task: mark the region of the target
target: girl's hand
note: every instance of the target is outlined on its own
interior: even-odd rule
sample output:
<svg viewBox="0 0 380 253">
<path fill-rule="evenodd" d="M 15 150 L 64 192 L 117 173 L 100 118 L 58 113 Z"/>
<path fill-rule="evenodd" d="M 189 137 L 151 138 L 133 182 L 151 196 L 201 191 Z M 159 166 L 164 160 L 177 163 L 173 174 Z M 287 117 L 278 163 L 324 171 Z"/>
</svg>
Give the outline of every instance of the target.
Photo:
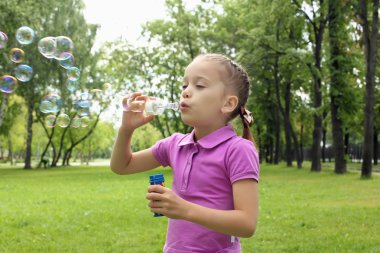
<svg viewBox="0 0 380 253">
<path fill-rule="evenodd" d="M 148 205 L 153 213 L 157 213 L 165 215 L 169 218 L 176 219 L 185 219 L 188 209 L 188 202 L 180 197 L 170 189 L 160 185 L 150 185 L 148 188 L 148 192 L 146 197 L 149 201 Z"/>
<path fill-rule="evenodd" d="M 124 110 L 123 112 L 121 128 L 124 128 L 129 130 L 133 130 L 153 120 L 155 115 L 145 116 L 143 111 L 144 111 L 146 101 L 148 100 L 148 96 L 143 96 L 141 92 L 135 92 L 128 96 L 123 98 L 123 106 Z"/>
</svg>

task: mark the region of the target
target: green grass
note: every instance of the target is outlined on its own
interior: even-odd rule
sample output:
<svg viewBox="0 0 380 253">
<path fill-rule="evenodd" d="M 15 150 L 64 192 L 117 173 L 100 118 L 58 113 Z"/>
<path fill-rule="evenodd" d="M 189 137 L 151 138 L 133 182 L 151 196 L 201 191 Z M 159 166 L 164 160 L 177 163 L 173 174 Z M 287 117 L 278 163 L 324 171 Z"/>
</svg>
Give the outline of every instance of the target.
<svg viewBox="0 0 380 253">
<path fill-rule="evenodd" d="M 119 176 L 112 173 L 108 167 L 91 167 L 82 166 L 26 171 L 19 168 L 0 167 L 0 252 L 130 252 L 161 252 L 165 239 L 167 218 L 153 218 L 146 205 L 145 195 L 148 183 L 148 175 L 163 171 L 170 187 L 171 175 L 169 169 L 161 169 L 131 176 Z M 261 169 L 260 192 L 260 210 L 258 227 L 254 237 L 242 240 L 243 252 L 380 252 L 379 236 L 380 232 L 380 178 L 375 175 L 371 180 L 361 180 L 359 172 L 350 172 L 345 175 L 335 175 L 330 166 L 321 173 L 312 173 L 307 169 L 286 168 L 282 165 L 276 166 L 263 165 Z"/>
</svg>

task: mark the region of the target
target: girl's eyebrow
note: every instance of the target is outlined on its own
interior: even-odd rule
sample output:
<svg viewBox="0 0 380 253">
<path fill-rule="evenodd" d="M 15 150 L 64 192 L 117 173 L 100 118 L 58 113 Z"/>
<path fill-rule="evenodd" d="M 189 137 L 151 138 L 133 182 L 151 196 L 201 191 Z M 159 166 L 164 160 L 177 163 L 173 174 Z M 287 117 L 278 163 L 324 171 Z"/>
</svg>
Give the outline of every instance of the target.
<svg viewBox="0 0 380 253">
<path fill-rule="evenodd" d="M 190 78 L 196 80 L 197 81 L 203 79 L 207 81 L 210 81 L 207 77 L 203 76 L 196 76 L 192 78 Z M 187 82 L 189 78 L 186 76 L 184 77 L 183 78 L 184 83 L 186 80 Z"/>
</svg>

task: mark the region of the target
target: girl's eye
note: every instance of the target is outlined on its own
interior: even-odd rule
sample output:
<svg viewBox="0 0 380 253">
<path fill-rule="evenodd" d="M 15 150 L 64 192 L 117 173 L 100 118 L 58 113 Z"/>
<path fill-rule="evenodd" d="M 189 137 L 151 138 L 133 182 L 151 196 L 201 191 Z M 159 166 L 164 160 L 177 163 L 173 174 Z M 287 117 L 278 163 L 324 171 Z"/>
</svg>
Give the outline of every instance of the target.
<svg viewBox="0 0 380 253">
<path fill-rule="evenodd" d="M 202 84 L 196 84 L 196 87 L 199 88 L 204 88 L 206 87 Z"/>
<path fill-rule="evenodd" d="M 187 87 L 187 85 L 183 85 L 182 88 L 182 90 L 185 90 Z"/>
</svg>

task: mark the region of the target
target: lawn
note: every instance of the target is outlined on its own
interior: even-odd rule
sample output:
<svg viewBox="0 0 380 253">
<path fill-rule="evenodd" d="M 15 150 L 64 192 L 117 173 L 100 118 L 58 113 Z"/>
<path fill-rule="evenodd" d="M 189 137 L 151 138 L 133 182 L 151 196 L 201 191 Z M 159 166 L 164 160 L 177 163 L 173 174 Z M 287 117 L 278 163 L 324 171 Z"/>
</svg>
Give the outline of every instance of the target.
<svg viewBox="0 0 380 253">
<path fill-rule="evenodd" d="M 154 218 L 146 206 L 147 202 L 145 196 L 148 183 L 148 175 L 163 171 L 170 187 L 171 178 L 170 169 L 162 169 L 129 176 L 120 176 L 113 174 L 107 166 L 91 167 L 85 166 L 26 171 L 21 169 L 1 166 L 0 171 L 0 253 L 29 252 L 148 252 L 160 252 L 164 243 L 167 221 L 166 217 Z M 258 227 L 254 237 L 242 240 L 243 252 L 366 252 L 380 252 L 380 177 L 376 175 L 370 180 L 361 180 L 358 172 L 350 172 L 344 175 L 334 175 L 331 166 L 324 167 L 322 173 L 312 173 L 307 169 L 286 168 L 282 165 L 273 166 L 263 165 L 261 169 L 260 190 L 260 210 Z"/>
</svg>

